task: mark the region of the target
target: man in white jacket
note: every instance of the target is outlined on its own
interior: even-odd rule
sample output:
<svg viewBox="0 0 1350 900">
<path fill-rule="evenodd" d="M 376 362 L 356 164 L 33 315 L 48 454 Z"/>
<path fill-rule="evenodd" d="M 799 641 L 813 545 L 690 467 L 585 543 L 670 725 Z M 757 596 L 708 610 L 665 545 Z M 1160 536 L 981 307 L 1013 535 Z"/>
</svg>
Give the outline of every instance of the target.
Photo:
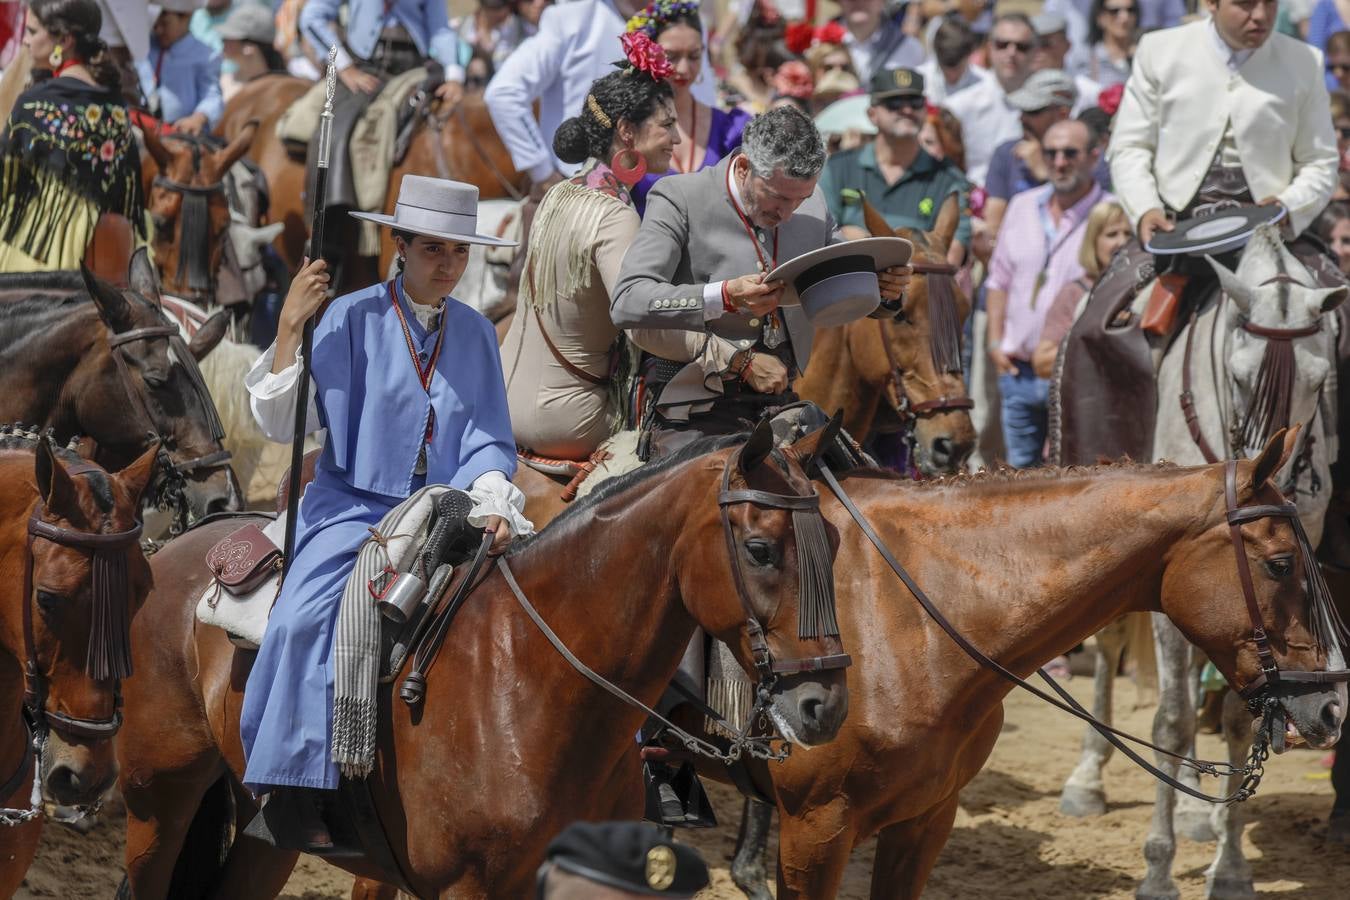
<svg viewBox="0 0 1350 900">
<path fill-rule="evenodd" d="M 1140 42 L 1114 127 L 1108 154 L 1114 189 L 1144 245 L 1157 230 L 1172 230 L 1171 215 L 1190 216 L 1204 205 L 1226 199 L 1284 206 L 1290 236 L 1300 234 L 1327 204 L 1336 184 L 1338 158 L 1320 52 L 1304 43 L 1274 31 L 1277 0 L 1205 0 L 1212 18 L 1146 35 Z"/>
</svg>

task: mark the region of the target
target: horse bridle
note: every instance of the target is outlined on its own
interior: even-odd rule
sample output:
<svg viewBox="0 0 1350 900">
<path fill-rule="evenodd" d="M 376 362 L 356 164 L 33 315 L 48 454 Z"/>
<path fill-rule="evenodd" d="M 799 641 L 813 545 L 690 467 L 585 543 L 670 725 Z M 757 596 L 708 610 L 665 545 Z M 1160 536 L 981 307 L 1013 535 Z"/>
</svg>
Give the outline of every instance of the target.
<svg viewBox="0 0 1350 900">
<path fill-rule="evenodd" d="M 40 499 L 28 520 L 22 622 L 25 658 L 23 713 L 25 752 L 17 770 L 0 787 L 0 797 L 8 796 L 20 785 L 35 761 L 31 799 L 28 809 L 0 808 L 0 826 L 18 826 L 41 814 L 40 764 L 50 731 L 75 740 L 99 742 L 114 738 L 122 723 L 121 679 L 130 676 L 132 670 L 129 641 L 130 599 L 126 576 L 126 557 L 137 547 L 143 528 L 139 522 L 126 531 L 110 533 L 88 533 L 57 526 L 42 519 L 45 509 Z M 113 682 L 114 713 L 106 718 L 81 718 L 48 709 L 49 679 L 38 658 L 33 609 L 37 601 L 33 582 L 34 544 L 38 539 L 89 551 L 93 557 L 93 610 L 85 672 L 95 680 Z M 68 474 L 77 475 L 103 471 L 93 464 L 76 462 L 65 466 Z"/>
<path fill-rule="evenodd" d="M 225 434 L 217 411 L 189 349 L 183 341 L 178 326 L 167 324 L 137 328 L 118 333 L 109 329 L 107 339 L 110 351 L 132 406 L 143 419 L 147 444 L 157 443 L 157 486 L 153 500 L 158 509 L 175 511 L 169 533 L 174 537 L 187 529 L 189 509 L 185 489 L 188 476 L 202 469 L 223 465 L 231 459 L 230 451 L 224 449 L 179 461 L 174 460 L 167 449 L 167 443 L 160 433 L 146 397 L 136 386 L 126 356 L 126 345 L 141 340 L 166 339 L 183 366 L 203 405 L 214 440 L 219 444 Z"/>
<path fill-rule="evenodd" d="M 625 704 L 642 711 L 691 752 L 729 765 L 744 756 L 781 762 L 790 754 L 790 744 L 777 751 L 770 746 L 775 737 L 753 734 L 772 701 L 772 690 L 780 676 L 845 668 L 851 665 L 851 657 L 844 652 L 775 661 L 766 639 L 766 631 L 751 602 L 740 565 L 729 507 L 747 503 L 767 508 L 791 510 L 798 549 L 799 571 L 812 553 L 822 550 L 829 561 L 832 557 L 816 490 L 807 495 L 784 495 L 750 489 L 730 490 L 731 473 L 744 452 L 744 447 L 727 459 L 717 500 L 739 601 L 746 619 L 746 628 L 759 681 L 755 688 L 755 703 L 745 723 L 738 729 L 700 702 L 694 704 L 703 713 L 717 719 L 727 732 L 736 735 L 726 750 L 685 730 L 588 667 L 568 649 L 523 593 L 504 557 L 497 558 L 498 567 L 518 603 L 563 658 L 583 676 Z M 825 572 L 830 588 L 828 595 L 799 596 L 799 638 L 837 639 L 832 573 Z"/>
<path fill-rule="evenodd" d="M 1227 762 L 1196 759 L 1167 749 L 1098 720 L 1043 668 L 1037 672 L 1058 697 L 1034 686 L 980 650 L 951 623 L 905 569 L 823 461 L 816 463 L 823 479 L 888 566 L 898 576 L 928 615 L 968 657 L 980 665 L 1056 708 L 1082 720 L 1139 767 L 1176 790 L 1208 802 L 1229 803 L 1245 801 L 1256 793 L 1277 730 L 1283 732 L 1283 715 L 1279 705 L 1281 695 L 1321 685 L 1350 681 L 1350 670 L 1319 672 L 1280 669 L 1273 655 L 1256 598 L 1240 530 L 1242 523 L 1270 517 L 1289 518 L 1298 538 L 1316 621 L 1321 621 L 1327 648 L 1344 632 L 1293 504 L 1238 506 L 1236 499 L 1236 461 L 1228 460 L 1225 469 L 1225 491 L 1229 526 L 1245 601 L 1262 670 L 1261 675 L 1239 692 L 1254 715 L 1262 715 L 1261 723 L 1246 763 L 1239 767 Z M 1157 752 L 1196 772 L 1217 777 L 1241 776 L 1241 785 L 1230 796 L 1214 797 L 1182 782 L 1146 760 L 1131 744 Z"/>
<path fill-rule="evenodd" d="M 177 276 L 197 300 L 209 305 L 214 298 L 214 284 L 209 269 L 211 235 L 209 213 L 209 204 L 211 196 L 228 193 L 224 179 L 205 185 L 194 185 L 177 181 L 164 175 L 155 175 L 152 185 L 182 196 L 178 225 L 180 237 L 178 268 Z M 207 245 L 203 251 L 206 255 L 204 260 L 197 256 L 189 257 L 186 234 L 189 228 L 204 228 Z M 201 172 L 202 148 L 200 140 L 178 135 L 168 135 L 170 139 L 188 143 L 192 152 L 194 174 Z"/>
<path fill-rule="evenodd" d="M 967 395 L 943 395 L 931 400 L 916 403 L 912 402 L 904 386 L 903 378 L 905 371 L 897 359 L 888 338 L 885 318 L 877 318 L 877 324 L 889 367 L 886 383 L 892 406 L 907 432 L 911 432 L 917 420 L 924 417 L 959 410 L 971 410 L 975 402 Z M 920 261 L 915 261 L 910 264 L 916 274 L 928 276 L 955 277 L 959 270 L 952 264 Z M 904 320 L 903 312 L 894 318 L 898 321 Z"/>
</svg>

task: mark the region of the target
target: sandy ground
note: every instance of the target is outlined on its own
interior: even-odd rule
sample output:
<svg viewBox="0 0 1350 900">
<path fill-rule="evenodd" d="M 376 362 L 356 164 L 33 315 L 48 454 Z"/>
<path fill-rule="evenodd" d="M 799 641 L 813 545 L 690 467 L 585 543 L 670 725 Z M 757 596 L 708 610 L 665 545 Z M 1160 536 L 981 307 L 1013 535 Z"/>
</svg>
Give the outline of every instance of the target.
<svg viewBox="0 0 1350 900">
<path fill-rule="evenodd" d="M 1127 900 L 1144 868 L 1140 850 L 1152 810 L 1153 786 L 1150 778 L 1117 756 L 1107 768 L 1109 812 L 1097 820 L 1073 820 L 1057 812 L 1058 790 L 1077 757 L 1081 731 L 1073 720 L 1020 693 L 1009 700 L 1006 728 L 987 767 L 965 790 L 955 828 L 925 895 L 931 898 L 1107 898 Z M 1297 749 L 1270 761 L 1259 796 L 1246 805 L 1251 822 L 1243 842 L 1262 896 L 1309 900 L 1350 897 L 1346 879 L 1350 848 L 1325 843 L 1325 817 L 1332 801 L 1323 753 Z M 120 879 L 122 834 L 118 822 L 105 820 L 87 837 L 61 827 L 48 827 L 39 856 L 17 897 L 109 898 Z M 711 789 L 723 826 L 691 837 L 714 869 L 714 884 L 704 898 L 739 898 L 726 870 L 733 849 L 740 804 L 728 790 L 714 784 Z M 318 861 L 305 859 L 292 877 L 284 897 L 296 900 L 347 897 L 351 877 Z M 1213 857 L 1213 845 L 1181 841 L 1175 869 L 1183 898 L 1201 898 L 1204 892 L 1204 871 Z M 855 851 L 840 898 L 868 898 L 873 847 L 871 841 Z M 1147 735 L 1150 711 L 1137 709 L 1125 717 L 1125 727 Z M 1118 686 L 1117 709 L 1132 709 L 1135 693 L 1132 683 Z M 1224 751 L 1218 738 L 1202 737 L 1201 754 L 1218 759 Z M 1069 685 L 1083 701 L 1090 695 L 1090 680 L 1076 676 Z"/>
</svg>

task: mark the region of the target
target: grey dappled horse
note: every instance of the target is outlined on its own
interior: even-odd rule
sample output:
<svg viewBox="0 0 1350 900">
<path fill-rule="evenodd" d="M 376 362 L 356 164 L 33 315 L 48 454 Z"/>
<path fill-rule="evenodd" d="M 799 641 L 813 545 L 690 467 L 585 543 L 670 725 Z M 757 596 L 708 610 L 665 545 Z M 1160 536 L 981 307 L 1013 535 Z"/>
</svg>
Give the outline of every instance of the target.
<svg viewBox="0 0 1350 900">
<path fill-rule="evenodd" d="M 1224 292 L 1209 300 L 1167 349 L 1158 371 L 1158 414 L 1154 436 L 1154 459 L 1195 466 L 1207 462 L 1188 425 L 1180 402 L 1187 342 L 1192 341 L 1189 379 L 1201 433 L 1212 452 L 1227 457 L 1248 457 L 1260 451 L 1265 435 L 1286 424 L 1302 423 L 1301 448 L 1278 478 L 1283 492 L 1297 504 L 1304 527 L 1314 547 L 1320 539 L 1331 486 L 1330 465 L 1336 458 L 1337 318 L 1333 311 L 1348 295 L 1345 287 L 1321 289 L 1302 264 L 1285 248 L 1274 225 L 1260 227 L 1246 247 L 1236 273 L 1210 259 Z M 1251 870 L 1241 851 L 1242 813 L 1240 805 L 1206 804 L 1158 782 L 1154 815 L 1143 851 L 1149 868 L 1135 895 L 1146 900 L 1172 900 L 1180 895 L 1170 872 L 1175 852 L 1174 819 L 1193 840 L 1218 840 L 1216 858 L 1207 871 L 1207 897 L 1222 900 L 1255 897 Z M 1195 743 L 1194 671 L 1198 662 L 1189 643 L 1164 617 L 1153 615 L 1153 631 L 1158 662 L 1159 706 L 1154 718 L 1152 741 L 1173 752 L 1190 753 Z M 1080 761 L 1063 788 L 1061 810 L 1073 816 L 1101 815 L 1106 809 L 1102 770 L 1113 748 L 1093 730 L 1087 729 Z M 1112 626 L 1098 636 L 1093 713 L 1110 721 L 1112 683 L 1123 649 L 1123 630 Z M 1225 701 L 1223 723 L 1231 761 L 1243 763 L 1251 742 L 1251 715 L 1231 690 Z M 1318 331 L 1291 339 L 1285 347 L 1244 327 L 1250 324 L 1262 331 L 1307 331 L 1316 322 Z M 1178 763 L 1158 754 L 1159 768 L 1177 777 Z M 1238 786 L 1234 778 L 1228 785 L 1207 785 L 1208 793 L 1228 794 Z M 1194 784 L 1194 774 L 1187 768 L 1181 779 Z M 1146 289 L 1135 304 L 1139 308 L 1150 293 Z M 1284 378 L 1272 377 L 1279 367 L 1285 370 Z"/>
</svg>

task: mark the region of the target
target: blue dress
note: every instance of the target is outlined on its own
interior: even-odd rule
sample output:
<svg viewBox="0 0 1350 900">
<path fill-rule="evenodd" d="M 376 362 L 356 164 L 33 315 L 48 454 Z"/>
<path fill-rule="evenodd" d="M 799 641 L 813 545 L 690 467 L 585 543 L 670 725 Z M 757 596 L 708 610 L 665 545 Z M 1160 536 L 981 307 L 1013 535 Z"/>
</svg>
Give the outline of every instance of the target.
<svg viewBox="0 0 1350 900">
<path fill-rule="evenodd" d="M 330 758 L 334 636 L 341 598 L 361 544 L 384 515 L 426 483 L 447 484 L 467 490 L 478 476 L 493 470 L 512 477 L 516 459 L 495 331 L 483 315 L 448 297 L 438 332 L 427 332 L 411 312 L 399 278 L 393 290 L 383 284 L 340 297 L 328 308 L 315 330 L 312 366 L 318 412 L 327 436 L 314 480 L 306 489 L 299 506 L 295 558 L 276 603 L 246 687 L 240 727 L 247 763 L 244 782 L 258 794 L 276 785 L 335 789 L 339 771 Z M 415 349 L 422 367 L 435 360 L 426 390 L 410 355 Z M 426 475 L 413 474 L 425 441 Z M 443 353 L 434 350 L 443 330 Z"/>
</svg>

